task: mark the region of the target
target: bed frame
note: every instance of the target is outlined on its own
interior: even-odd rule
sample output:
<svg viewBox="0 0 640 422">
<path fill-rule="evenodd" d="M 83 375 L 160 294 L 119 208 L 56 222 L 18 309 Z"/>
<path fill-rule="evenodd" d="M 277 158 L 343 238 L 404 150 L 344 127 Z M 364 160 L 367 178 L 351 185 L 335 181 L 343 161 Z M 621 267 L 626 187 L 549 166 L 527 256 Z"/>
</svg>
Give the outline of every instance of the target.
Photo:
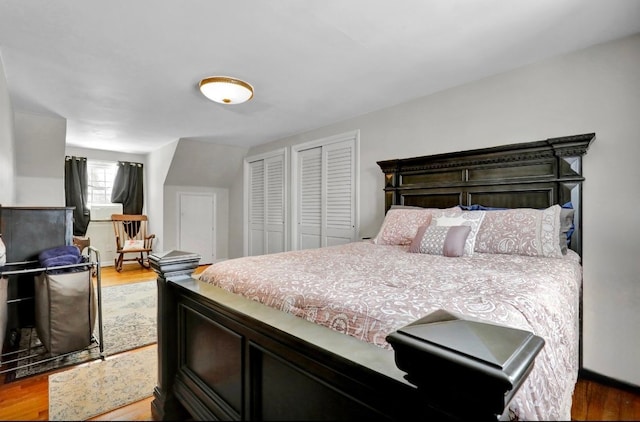
<svg viewBox="0 0 640 422">
<path fill-rule="evenodd" d="M 158 381 L 152 404 L 152 414 L 155 420 L 412 420 L 417 415 L 451 419 L 474 418 L 496 419 L 501 413 L 485 409 L 482 402 L 457 406 L 459 412 L 443 414 L 431 398 L 439 386 L 417 387 L 406 380 L 404 372 L 394 366 L 394 352 L 373 346 L 226 292 L 191 277 L 200 257 L 189 252 L 172 251 L 150 255 L 151 266 L 158 274 Z M 497 207 L 523 207 L 542 208 L 571 201 L 575 210 L 575 230 L 570 247 L 578 253 L 582 253 L 582 158 L 596 135 L 592 133 L 525 143 L 405 159 L 397 159 L 377 162 L 384 174 L 385 212 L 393 205 L 405 205 L 442 208 L 458 205 L 480 204 Z M 445 394 L 453 401 L 458 400 L 455 390 Z M 463 376 L 453 381 L 461 386 L 467 383 Z M 479 394 L 483 387 L 470 387 Z"/>
</svg>

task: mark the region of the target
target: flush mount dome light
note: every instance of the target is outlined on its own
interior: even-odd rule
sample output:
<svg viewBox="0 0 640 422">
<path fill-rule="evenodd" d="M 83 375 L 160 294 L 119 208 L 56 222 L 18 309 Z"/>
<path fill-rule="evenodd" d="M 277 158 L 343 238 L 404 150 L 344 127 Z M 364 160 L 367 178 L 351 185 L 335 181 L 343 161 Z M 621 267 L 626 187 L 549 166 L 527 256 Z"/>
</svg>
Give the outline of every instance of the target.
<svg viewBox="0 0 640 422">
<path fill-rule="evenodd" d="M 200 82 L 199 87 L 202 93 L 210 100 L 223 104 L 238 104 L 246 102 L 253 97 L 253 87 L 247 82 L 234 78 L 223 76 L 207 77 Z"/>
</svg>

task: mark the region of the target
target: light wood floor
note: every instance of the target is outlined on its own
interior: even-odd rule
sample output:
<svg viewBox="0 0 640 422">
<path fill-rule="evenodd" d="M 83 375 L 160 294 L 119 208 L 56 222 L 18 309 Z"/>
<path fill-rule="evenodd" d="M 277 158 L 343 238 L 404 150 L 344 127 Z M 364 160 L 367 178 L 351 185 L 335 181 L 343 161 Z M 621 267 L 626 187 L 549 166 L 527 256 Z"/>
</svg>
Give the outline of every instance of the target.
<svg viewBox="0 0 640 422">
<path fill-rule="evenodd" d="M 576 386 L 573 403 L 572 420 L 581 421 L 614 420 L 640 421 L 640 394 L 622 389 L 612 387 L 590 380 L 580 379 Z M 48 376 L 50 372 L 6 384 L 0 374 L 0 420 L 48 420 Z M 123 271 L 118 273 L 111 267 L 102 267 L 101 280 L 103 287 L 155 279 L 157 275 L 152 271 L 141 267 L 136 263 L 123 266 Z M 97 421 L 152 421 L 150 408 L 152 396 L 140 401 L 91 419 Z M 202 271 L 202 267 L 195 272 Z"/>
</svg>

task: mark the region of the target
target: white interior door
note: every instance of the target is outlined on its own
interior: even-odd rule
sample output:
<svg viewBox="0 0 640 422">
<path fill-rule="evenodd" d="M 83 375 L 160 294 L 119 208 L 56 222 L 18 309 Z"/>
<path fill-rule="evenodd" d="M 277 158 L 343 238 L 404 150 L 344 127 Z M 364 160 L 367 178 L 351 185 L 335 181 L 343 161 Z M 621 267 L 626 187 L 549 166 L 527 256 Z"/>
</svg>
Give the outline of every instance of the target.
<svg viewBox="0 0 640 422">
<path fill-rule="evenodd" d="M 196 253 L 201 256 L 200 265 L 215 263 L 215 243 L 216 239 L 215 220 L 215 194 L 207 193 L 180 193 L 178 198 L 179 210 L 179 220 L 178 249 L 182 251 Z"/>
</svg>

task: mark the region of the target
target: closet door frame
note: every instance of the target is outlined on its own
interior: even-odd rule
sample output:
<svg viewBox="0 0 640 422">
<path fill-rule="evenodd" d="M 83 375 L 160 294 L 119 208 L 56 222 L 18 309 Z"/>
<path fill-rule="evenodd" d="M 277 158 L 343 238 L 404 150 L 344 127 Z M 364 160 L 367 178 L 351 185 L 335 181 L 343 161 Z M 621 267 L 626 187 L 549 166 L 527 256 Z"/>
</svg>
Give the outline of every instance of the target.
<svg viewBox="0 0 640 422">
<path fill-rule="evenodd" d="M 289 250 L 290 246 L 289 225 L 288 197 L 289 189 L 289 156 L 287 148 L 280 148 L 275 150 L 260 154 L 245 157 L 243 167 L 243 256 L 249 256 L 249 236 L 250 226 L 249 205 L 251 188 L 250 171 L 250 166 L 252 162 L 269 159 L 275 157 L 282 157 L 283 163 L 283 214 L 284 218 L 283 231 L 284 251 Z"/>
<path fill-rule="evenodd" d="M 360 135 L 360 130 L 355 130 L 340 134 L 319 139 L 295 145 L 291 147 L 292 151 L 291 156 L 291 214 L 290 241 L 292 250 L 298 250 L 300 246 L 298 239 L 298 222 L 299 218 L 298 207 L 298 192 L 299 182 L 298 178 L 300 161 L 299 155 L 302 151 L 318 147 L 322 147 L 342 142 L 353 141 L 354 149 L 353 171 L 354 185 L 354 227 L 353 240 L 357 238 L 359 231 L 359 210 L 360 206 L 359 201 L 360 171 L 359 167 L 360 157 L 359 153 Z M 323 150 L 323 157 L 327 154 Z"/>
</svg>

